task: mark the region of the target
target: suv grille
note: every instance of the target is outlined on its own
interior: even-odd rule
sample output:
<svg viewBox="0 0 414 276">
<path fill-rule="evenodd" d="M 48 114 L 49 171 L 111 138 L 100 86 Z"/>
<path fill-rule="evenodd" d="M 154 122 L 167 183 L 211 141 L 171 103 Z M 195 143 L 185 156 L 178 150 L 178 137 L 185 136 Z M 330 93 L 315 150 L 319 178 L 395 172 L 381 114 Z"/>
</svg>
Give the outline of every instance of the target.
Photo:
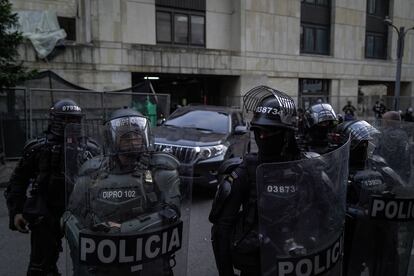
<svg viewBox="0 0 414 276">
<path fill-rule="evenodd" d="M 185 163 L 190 163 L 194 161 L 198 155 L 198 153 L 194 147 L 187 147 L 174 145 L 160 144 L 155 144 L 155 150 L 161 152 L 166 152 L 174 155 L 180 162 Z"/>
</svg>

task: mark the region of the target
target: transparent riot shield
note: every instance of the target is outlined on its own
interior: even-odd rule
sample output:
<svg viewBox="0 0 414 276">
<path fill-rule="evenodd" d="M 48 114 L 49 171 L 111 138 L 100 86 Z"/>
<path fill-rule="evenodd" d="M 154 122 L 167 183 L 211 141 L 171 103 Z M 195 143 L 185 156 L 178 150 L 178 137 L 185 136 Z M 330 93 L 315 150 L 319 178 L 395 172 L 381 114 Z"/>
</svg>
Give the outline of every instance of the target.
<svg viewBox="0 0 414 276">
<path fill-rule="evenodd" d="M 101 153 L 83 163 L 79 169 L 71 169 L 72 174 L 67 184 L 68 201 L 66 211 L 62 220 L 71 265 L 67 266 L 67 275 L 187 275 L 187 255 L 190 211 L 191 205 L 191 180 L 181 181 L 180 170 L 192 175 L 192 167 L 181 169 L 178 160 L 166 153 L 158 153 L 153 150 L 148 130 L 149 124 L 144 117 L 126 118 L 116 119 L 111 125 L 94 127 L 97 138 L 101 141 Z M 66 128 L 66 139 L 76 134 L 76 128 Z M 73 157 L 66 160 L 66 168 L 75 168 Z M 76 145 L 67 144 L 67 149 Z"/>
<path fill-rule="evenodd" d="M 349 141 L 336 150 L 320 156 L 290 162 L 262 164 L 257 169 L 259 232 L 261 240 L 261 253 L 262 275 L 292 276 L 297 275 L 340 275 L 343 249 L 343 231 L 345 216 L 346 184 L 348 172 Z"/>
<path fill-rule="evenodd" d="M 347 224 L 348 239 L 350 242 L 346 275 L 367 275 L 371 276 L 400 275 L 408 275 L 408 268 L 414 235 L 414 190 L 412 170 L 413 148 L 413 139 L 414 123 L 379 120 L 372 123 L 378 131 L 370 142 L 372 147 L 368 161 L 364 170 L 350 173 L 349 198 Z"/>
</svg>

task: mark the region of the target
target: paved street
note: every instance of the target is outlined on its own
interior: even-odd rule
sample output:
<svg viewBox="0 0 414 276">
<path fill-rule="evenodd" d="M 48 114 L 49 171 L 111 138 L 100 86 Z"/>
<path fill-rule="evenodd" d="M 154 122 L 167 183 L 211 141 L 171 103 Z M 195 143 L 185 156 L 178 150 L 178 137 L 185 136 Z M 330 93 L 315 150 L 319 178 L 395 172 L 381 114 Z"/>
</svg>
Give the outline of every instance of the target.
<svg viewBox="0 0 414 276">
<path fill-rule="evenodd" d="M 207 219 L 211 204 L 211 197 L 201 193 L 195 193 L 193 197 L 193 203 L 191 219 L 189 259 L 189 271 L 188 275 L 207 276 L 217 276 L 210 240 L 210 224 Z M 4 189 L 0 189 L 0 258 L 1 262 L 0 267 L 0 276 L 24 276 L 26 271 L 27 263 L 29 256 L 29 236 L 8 230 L 8 219 L 5 201 L 3 195 Z M 62 254 L 58 264 L 62 272 L 71 271 L 66 268 L 65 261 L 67 259 L 69 263 L 71 258 L 67 258 L 66 254 Z"/>
</svg>

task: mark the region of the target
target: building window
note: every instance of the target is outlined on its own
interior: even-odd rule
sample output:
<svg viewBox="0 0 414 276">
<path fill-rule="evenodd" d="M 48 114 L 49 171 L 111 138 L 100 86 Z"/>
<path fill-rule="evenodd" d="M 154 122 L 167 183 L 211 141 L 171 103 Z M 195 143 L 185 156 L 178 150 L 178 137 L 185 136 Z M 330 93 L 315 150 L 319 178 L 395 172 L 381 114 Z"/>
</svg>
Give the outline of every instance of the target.
<svg viewBox="0 0 414 276">
<path fill-rule="evenodd" d="M 205 37 L 204 33 L 205 23 L 205 18 L 202 16 L 193 16 L 192 14 L 191 19 L 191 44 L 200 45 L 205 45 Z"/>
<path fill-rule="evenodd" d="M 75 18 L 63 17 L 58 17 L 58 21 L 60 28 L 64 29 L 67 35 L 66 40 L 71 41 L 76 41 L 76 20 Z"/>
<path fill-rule="evenodd" d="M 384 19 L 388 16 L 389 6 L 389 0 L 368 0 L 367 3 L 366 29 L 365 46 L 365 58 L 382 59 L 386 59 L 387 55 L 387 48 L 388 26 L 384 23 Z"/>
<path fill-rule="evenodd" d="M 188 42 L 188 16 L 186 15 L 179 14 L 175 14 L 174 25 L 174 42 L 177 43 L 187 44 Z"/>
<path fill-rule="evenodd" d="M 329 54 L 329 27 L 324 26 L 312 25 L 305 25 L 305 24 L 301 26 L 301 48 L 302 52 L 309 53 L 325 54 Z"/>
<path fill-rule="evenodd" d="M 172 32 L 171 27 L 170 21 L 171 23 L 171 14 L 167 12 L 157 12 L 156 15 L 156 20 L 157 24 L 156 28 L 157 41 L 160 42 L 171 42 L 171 36 Z"/>
<path fill-rule="evenodd" d="M 205 46 L 205 12 L 158 7 L 157 6 L 156 19 L 157 43 L 164 44 L 189 45 L 190 46 Z"/>
<path fill-rule="evenodd" d="M 329 80 L 323 79 L 299 79 L 299 104 L 302 108 L 307 109 L 312 105 L 320 101 L 325 102 L 329 102 Z"/>
<path fill-rule="evenodd" d="M 301 53 L 309 53 L 314 54 L 329 55 L 330 51 L 330 17 L 331 9 L 329 0 L 301 0 L 301 26 L 300 41 Z"/>
<path fill-rule="evenodd" d="M 376 0 L 368 0 L 367 6 L 367 10 L 368 14 L 375 14 L 376 8 Z"/>
<path fill-rule="evenodd" d="M 365 54 L 367 58 L 377 58 L 382 59 L 380 58 L 385 58 L 386 54 L 386 37 L 382 34 L 371 33 L 367 33 L 366 36 L 366 41 Z"/>
</svg>

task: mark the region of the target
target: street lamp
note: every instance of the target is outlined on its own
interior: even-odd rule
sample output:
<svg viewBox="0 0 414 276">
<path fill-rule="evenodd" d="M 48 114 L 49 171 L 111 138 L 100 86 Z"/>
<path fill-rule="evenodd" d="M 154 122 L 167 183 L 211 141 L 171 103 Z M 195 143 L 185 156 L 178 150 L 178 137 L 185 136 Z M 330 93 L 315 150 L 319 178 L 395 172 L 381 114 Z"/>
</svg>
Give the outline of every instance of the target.
<svg viewBox="0 0 414 276">
<path fill-rule="evenodd" d="M 399 112 L 400 108 L 400 86 L 401 76 L 402 60 L 404 52 L 404 44 L 405 36 L 407 32 L 413 29 L 414 29 L 414 27 L 412 27 L 406 30 L 404 26 L 402 26 L 398 28 L 393 24 L 391 19 L 387 17 L 384 21 L 385 24 L 394 28 L 396 31 L 398 35 L 397 48 L 397 61 L 396 78 L 395 87 L 394 106 L 394 110 Z"/>
</svg>

